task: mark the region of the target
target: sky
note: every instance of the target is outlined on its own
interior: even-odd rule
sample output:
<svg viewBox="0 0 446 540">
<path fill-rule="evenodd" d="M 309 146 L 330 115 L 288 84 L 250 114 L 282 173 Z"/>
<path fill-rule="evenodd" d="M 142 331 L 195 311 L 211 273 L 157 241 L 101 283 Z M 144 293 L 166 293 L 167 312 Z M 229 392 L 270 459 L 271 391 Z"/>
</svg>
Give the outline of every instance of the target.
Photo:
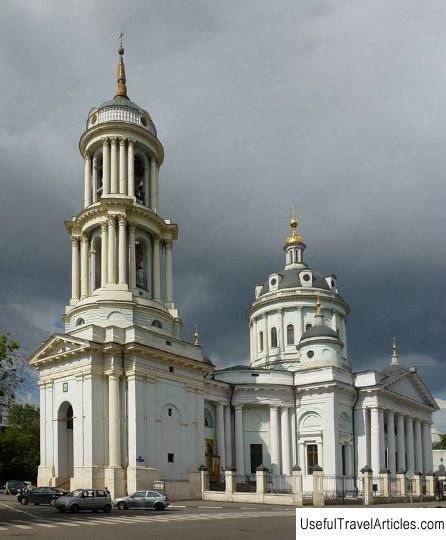
<svg viewBox="0 0 446 540">
<path fill-rule="evenodd" d="M 438 429 L 446 432 L 446 305 L 445 203 L 446 199 L 446 3 L 442 0 L 241 0 L 125 0 L 68 1 L 0 0 L 0 68 L 3 85 L 0 103 L 0 329 L 21 342 L 23 354 L 29 354 L 54 331 L 63 331 L 61 316 L 70 295 L 71 244 L 62 222 L 81 211 L 83 199 L 83 163 L 77 146 L 90 109 L 114 96 L 118 35 L 123 31 L 128 97 L 150 112 L 165 150 L 165 161 L 160 172 L 160 214 L 179 224 L 179 238 L 174 249 L 174 299 L 184 323 L 183 338 L 192 341 L 195 322 L 198 326 L 205 352 L 218 367 L 249 362 L 249 339 L 246 311 L 253 302 L 255 285 L 284 266 L 283 242 L 289 234 L 290 207 L 296 206 L 299 228 L 307 246 L 304 259 L 310 267 L 326 275 L 336 273 L 339 292 L 352 308 L 348 322 L 349 357 L 354 370 L 381 369 L 390 362 L 392 336 L 396 336 L 402 365 L 414 366 L 444 410 L 435 416 Z"/>
</svg>

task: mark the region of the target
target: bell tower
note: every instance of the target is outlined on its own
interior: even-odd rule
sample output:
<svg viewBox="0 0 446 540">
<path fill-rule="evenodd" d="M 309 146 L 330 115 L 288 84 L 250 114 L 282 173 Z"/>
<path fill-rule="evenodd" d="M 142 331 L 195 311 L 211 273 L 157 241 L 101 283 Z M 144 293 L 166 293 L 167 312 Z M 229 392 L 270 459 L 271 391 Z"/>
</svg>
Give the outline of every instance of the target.
<svg viewBox="0 0 446 540">
<path fill-rule="evenodd" d="M 164 151 L 149 113 L 130 100 L 127 93 L 123 46 L 121 42 L 117 72 L 116 93 L 113 99 L 91 109 L 88 115 L 85 132 L 81 136 L 79 146 L 84 162 L 84 208 L 78 215 L 65 222 L 72 244 L 72 283 L 71 300 L 64 313 L 65 331 L 69 333 L 84 325 L 92 324 L 104 327 L 112 325 L 122 327 L 137 326 L 147 328 L 166 335 L 179 338 L 181 323 L 173 303 L 172 258 L 173 245 L 178 235 L 177 225 L 161 217 L 159 211 L 159 169 L 163 162 Z"/>
</svg>

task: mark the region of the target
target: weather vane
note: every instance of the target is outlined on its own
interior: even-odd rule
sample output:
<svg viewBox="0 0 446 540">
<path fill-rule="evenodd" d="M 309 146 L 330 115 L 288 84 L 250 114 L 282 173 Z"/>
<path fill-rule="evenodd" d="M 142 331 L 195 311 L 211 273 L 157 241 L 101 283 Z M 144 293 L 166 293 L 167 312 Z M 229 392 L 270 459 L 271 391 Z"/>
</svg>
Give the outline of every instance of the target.
<svg viewBox="0 0 446 540">
<path fill-rule="evenodd" d="M 120 41 L 120 46 L 122 49 L 122 39 L 124 35 L 125 34 L 121 32 L 118 38 Z"/>
</svg>

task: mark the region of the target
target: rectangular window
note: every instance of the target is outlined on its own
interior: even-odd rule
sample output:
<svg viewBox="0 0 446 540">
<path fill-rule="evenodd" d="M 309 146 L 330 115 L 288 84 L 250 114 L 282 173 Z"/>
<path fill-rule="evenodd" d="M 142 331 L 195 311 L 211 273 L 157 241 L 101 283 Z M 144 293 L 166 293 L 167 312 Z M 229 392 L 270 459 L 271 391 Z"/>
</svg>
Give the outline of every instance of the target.
<svg viewBox="0 0 446 540">
<path fill-rule="evenodd" d="M 172 410 L 170 407 L 168 410 L 168 416 L 172 416 Z"/>
<path fill-rule="evenodd" d="M 346 445 L 342 445 L 341 448 L 342 467 L 342 475 L 344 475 L 345 476 L 347 474 L 346 469 L 346 452 L 347 448 Z"/>
<path fill-rule="evenodd" d="M 250 444 L 250 452 L 251 470 L 251 474 L 255 474 L 257 467 L 259 467 L 263 462 L 262 448 L 262 444 Z"/>
<path fill-rule="evenodd" d="M 169 372 L 172 373 L 174 372 L 174 367 L 170 366 L 169 367 Z"/>
<path fill-rule="evenodd" d="M 307 474 L 312 476 L 313 472 L 314 466 L 318 464 L 318 451 L 317 444 L 308 444 L 306 445 L 307 457 Z"/>
<path fill-rule="evenodd" d="M 168 453 L 168 461 L 169 463 L 173 463 L 174 461 L 174 454 L 172 453 Z"/>
</svg>

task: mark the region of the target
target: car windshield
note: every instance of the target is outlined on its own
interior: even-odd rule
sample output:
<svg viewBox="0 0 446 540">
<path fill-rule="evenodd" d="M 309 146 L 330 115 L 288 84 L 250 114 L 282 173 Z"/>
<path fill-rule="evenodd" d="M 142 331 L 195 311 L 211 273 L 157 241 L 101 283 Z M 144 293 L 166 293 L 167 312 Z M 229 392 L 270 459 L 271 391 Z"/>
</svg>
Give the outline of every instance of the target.
<svg viewBox="0 0 446 540">
<path fill-rule="evenodd" d="M 66 495 L 69 497 L 81 497 L 83 493 L 83 490 L 79 489 L 71 491 Z"/>
</svg>

